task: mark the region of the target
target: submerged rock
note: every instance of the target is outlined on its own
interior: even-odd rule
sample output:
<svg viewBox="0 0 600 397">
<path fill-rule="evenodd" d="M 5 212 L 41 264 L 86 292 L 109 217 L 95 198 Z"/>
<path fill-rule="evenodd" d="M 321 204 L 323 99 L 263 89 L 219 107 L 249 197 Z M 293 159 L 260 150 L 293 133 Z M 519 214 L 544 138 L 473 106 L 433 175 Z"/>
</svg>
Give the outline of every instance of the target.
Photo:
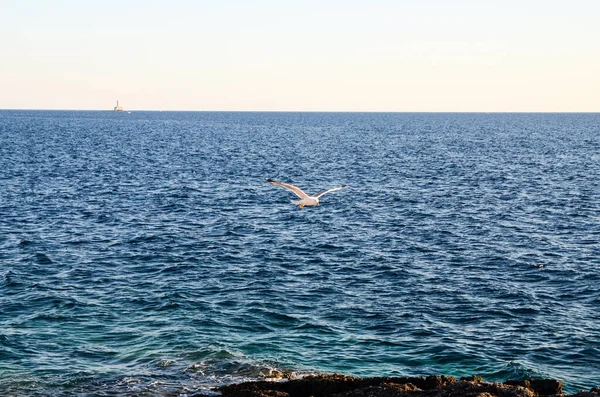
<svg viewBox="0 0 600 397">
<path fill-rule="evenodd" d="M 310 376 L 300 379 L 294 379 L 287 382 L 268 382 L 264 381 L 248 382 L 220 387 L 215 389 L 225 397 L 407 397 L 518 397 L 567 396 L 562 393 L 563 383 L 557 380 L 548 379 L 509 380 L 504 383 L 496 383 L 484 382 L 480 376 L 464 377 L 457 381 L 454 377 L 440 376 L 416 377 L 390 377 L 358 378 L 339 374 Z M 589 391 L 577 393 L 572 397 L 600 397 L 600 389 L 596 388 Z"/>
</svg>

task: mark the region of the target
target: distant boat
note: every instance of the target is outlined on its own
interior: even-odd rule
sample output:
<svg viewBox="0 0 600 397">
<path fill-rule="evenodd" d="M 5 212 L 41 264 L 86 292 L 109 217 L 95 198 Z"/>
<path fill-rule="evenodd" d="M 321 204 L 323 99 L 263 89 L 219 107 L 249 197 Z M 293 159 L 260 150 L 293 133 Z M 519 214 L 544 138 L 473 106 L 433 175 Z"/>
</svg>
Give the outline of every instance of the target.
<svg viewBox="0 0 600 397">
<path fill-rule="evenodd" d="M 122 108 L 119 104 L 119 102 L 117 99 L 117 103 L 113 110 L 113 111 L 118 112 L 124 112 L 123 106 Z"/>
</svg>

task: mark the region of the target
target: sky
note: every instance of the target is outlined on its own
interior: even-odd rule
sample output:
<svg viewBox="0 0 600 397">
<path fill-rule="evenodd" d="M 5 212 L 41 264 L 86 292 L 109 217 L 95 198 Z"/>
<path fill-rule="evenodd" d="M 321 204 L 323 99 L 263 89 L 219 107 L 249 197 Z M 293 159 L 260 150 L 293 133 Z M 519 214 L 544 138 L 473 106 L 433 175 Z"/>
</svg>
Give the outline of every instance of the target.
<svg viewBox="0 0 600 397">
<path fill-rule="evenodd" d="M 117 99 L 124 108 L 134 110 L 340 111 L 449 112 L 600 112 L 600 1 L 476 0 L 372 0 L 234 1 L 170 0 L 166 1 L 0 0 L 0 109 L 112 109 Z"/>
</svg>

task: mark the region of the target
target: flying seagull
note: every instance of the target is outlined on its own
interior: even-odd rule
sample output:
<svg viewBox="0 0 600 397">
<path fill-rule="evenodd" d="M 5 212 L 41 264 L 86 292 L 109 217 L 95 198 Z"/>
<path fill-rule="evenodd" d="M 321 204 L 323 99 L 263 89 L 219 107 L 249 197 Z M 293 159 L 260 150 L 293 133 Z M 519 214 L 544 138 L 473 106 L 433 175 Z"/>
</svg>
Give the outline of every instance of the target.
<svg viewBox="0 0 600 397">
<path fill-rule="evenodd" d="M 348 185 L 345 185 L 338 187 L 322 191 L 314 195 L 310 196 L 296 186 L 289 184 L 275 181 L 271 179 L 267 178 L 266 181 L 274 185 L 282 187 L 291 191 L 298 196 L 302 200 L 292 200 L 291 203 L 298 205 L 299 210 L 305 206 L 316 206 L 320 204 L 319 198 L 325 194 L 345 188 Z"/>
</svg>

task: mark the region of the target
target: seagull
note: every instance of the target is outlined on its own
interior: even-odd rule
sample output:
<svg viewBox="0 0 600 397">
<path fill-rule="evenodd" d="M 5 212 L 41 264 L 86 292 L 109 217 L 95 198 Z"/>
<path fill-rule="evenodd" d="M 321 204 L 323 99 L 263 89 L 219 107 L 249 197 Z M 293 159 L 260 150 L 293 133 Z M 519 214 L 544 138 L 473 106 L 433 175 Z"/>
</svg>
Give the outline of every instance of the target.
<svg viewBox="0 0 600 397">
<path fill-rule="evenodd" d="M 298 208 L 301 209 L 305 206 L 316 206 L 320 204 L 319 198 L 325 194 L 345 188 L 348 185 L 343 185 L 339 187 L 334 188 L 322 191 L 314 195 L 310 196 L 296 186 L 290 184 L 274 181 L 273 179 L 267 178 L 266 181 L 274 185 L 282 187 L 291 191 L 298 196 L 302 200 L 292 200 L 291 203 L 298 205 Z"/>
</svg>

